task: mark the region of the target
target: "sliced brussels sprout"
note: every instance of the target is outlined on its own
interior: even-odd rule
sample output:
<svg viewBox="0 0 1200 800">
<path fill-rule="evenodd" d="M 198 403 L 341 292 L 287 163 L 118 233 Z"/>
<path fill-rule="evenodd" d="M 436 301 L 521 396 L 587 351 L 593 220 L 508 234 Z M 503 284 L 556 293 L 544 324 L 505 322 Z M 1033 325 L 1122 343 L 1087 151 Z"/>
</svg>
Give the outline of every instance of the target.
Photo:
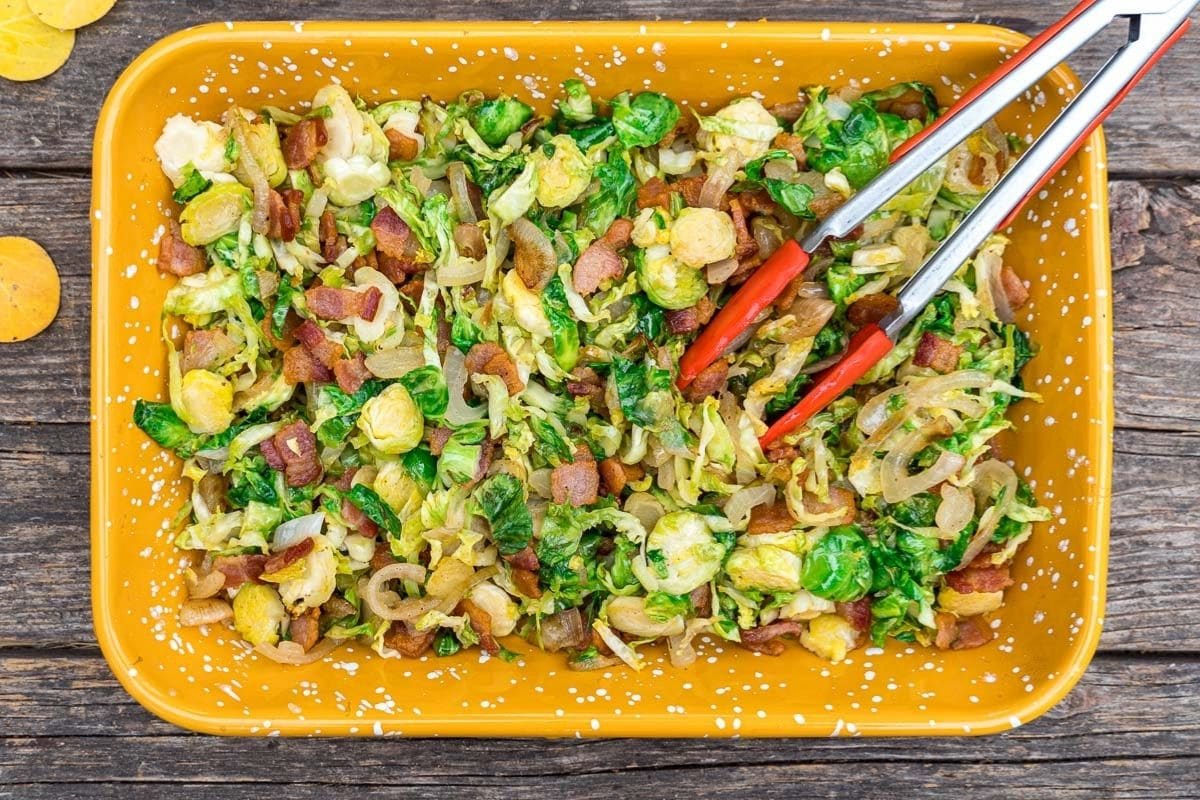
<svg viewBox="0 0 1200 800">
<path fill-rule="evenodd" d="M 214 514 L 205 519 L 188 526 L 175 538 L 175 546 L 181 549 L 214 551 L 226 548 L 231 537 L 242 527 L 244 515 L 240 510 L 234 512 Z"/>
<path fill-rule="evenodd" d="M 423 498 L 422 489 L 401 461 L 386 461 L 380 467 L 373 484 L 374 491 L 401 519 L 405 519 L 419 511 Z"/>
<path fill-rule="evenodd" d="M 938 604 L 941 610 L 952 613 L 960 617 L 969 617 L 996 611 L 1002 605 L 1004 597 L 1003 591 L 961 593 L 946 585 L 938 593 Z"/>
<path fill-rule="evenodd" d="M 391 174 L 385 162 L 371 160 L 368 156 L 354 155 L 346 159 L 330 158 L 324 164 L 325 180 L 323 186 L 328 191 L 330 202 L 343 207 L 356 205 L 372 197 L 377 191 L 390 183 Z"/>
<path fill-rule="evenodd" d="M 801 576 L 801 582 L 804 588 L 820 597 L 841 602 L 853 601 L 862 597 L 870 590 L 873 574 L 870 559 L 870 543 L 857 526 L 847 525 L 833 528 L 826 533 L 806 556 Z"/>
<path fill-rule="evenodd" d="M 716 209 L 704 208 L 686 208 L 681 210 L 670 229 L 670 245 L 672 255 L 686 265 L 697 268 L 732 257 L 736 247 L 736 230 L 730 216 Z"/>
<path fill-rule="evenodd" d="M 471 109 L 468 116 L 471 125 L 483 140 L 492 147 L 499 147 L 504 144 L 507 138 L 518 130 L 533 117 L 533 109 L 524 103 L 506 95 L 502 95 L 494 99 L 484 100 Z"/>
<path fill-rule="evenodd" d="M 736 153 L 744 162 L 763 156 L 770 148 L 771 142 L 781 129 L 773 115 L 755 98 L 747 97 L 735 100 L 712 116 L 700 118 L 701 131 L 698 137 L 699 144 L 707 149 L 725 153 Z"/>
<path fill-rule="evenodd" d="M 378 395 L 370 399 L 364 404 L 357 425 L 367 437 L 373 447 L 384 453 L 394 455 L 404 453 L 416 447 L 421 441 L 424 431 L 423 415 L 409 393 L 402 384 L 396 383 L 388 386 Z"/>
<path fill-rule="evenodd" d="M 613 123 L 620 142 L 627 147 L 648 147 L 658 144 L 677 123 L 680 116 L 680 109 L 674 101 L 662 94 L 654 92 L 642 92 L 631 98 L 627 91 L 613 98 L 611 102 Z"/>
<path fill-rule="evenodd" d="M 281 629 L 287 618 L 287 613 L 275 589 L 269 585 L 258 583 L 244 583 L 233 600 L 234 627 L 242 635 L 245 640 L 254 645 L 263 644 L 274 644 L 279 641 Z"/>
<path fill-rule="evenodd" d="M 741 547 L 734 550 L 724 565 L 734 587 L 742 591 L 793 592 L 801 590 L 800 574 L 801 560 L 797 555 L 774 545 L 765 544 L 747 548 Z"/>
<path fill-rule="evenodd" d="M 189 165 L 206 179 L 211 179 L 213 175 L 227 172 L 229 167 L 225 159 L 225 151 L 228 134 L 221 125 L 210 121 L 198 122 L 182 114 L 176 114 L 168 119 L 154 147 L 163 171 L 175 187 L 181 186 L 187 177 Z"/>
<path fill-rule="evenodd" d="M 490 582 L 483 582 L 472 589 L 468 595 L 469 599 L 489 614 L 491 621 L 491 632 L 494 636 L 499 637 L 510 635 L 514 630 L 520 614 L 518 606 L 503 589 Z"/>
<path fill-rule="evenodd" d="M 682 596 L 711 580 L 720 569 L 726 548 L 716 540 L 706 517 L 693 512 L 681 511 L 667 514 L 659 519 L 647 537 L 643 551 L 633 559 L 632 568 L 635 575 L 647 590 Z"/>
<path fill-rule="evenodd" d="M 834 602 L 817 596 L 805 590 L 799 590 L 786 604 L 780 607 L 779 612 L 780 618 L 794 620 L 808 620 L 827 613 L 833 613 L 837 607 Z"/>
<path fill-rule="evenodd" d="M 854 627 L 844 618 L 835 614 L 823 614 L 808 622 L 808 629 L 801 634 L 800 640 L 802 645 L 817 655 L 834 663 L 840 662 L 858 644 L 858 634 Z"/>
<path fill-rule="evenodd" d="M 535 153 L 534 157 L 538 162 L 538 183 L 535 196 L 538 203 L 547 208 L 561 208 L 571 205 L 588 189 L 592 175 L 592 162 L 584 155 L 571 137 L 563 133 L 552 138 Z"/>
<path fill-rule="evenodd" d="M 609 624 L 618 630 L 639 638 L 651 639 L 666 636 L 676 636 L 684 633 L 685 623 L 683 616 L 675 616 L 661 622 L 653 619 L 647 614 L 645 597 L 629 596 L 616 596 L 611 599 L 605 608 Z"/>
<path fill-rule="evenodd" d="M 509 303 L 518 324 L 524 329 L 539 339 L 549 338 L 554 332 L 547 317 L 539 295 L 529 290 L 514 268 L 505 274 L 501 282 L 502 297 Z"/>
<path fill-rule="evenodd" d="M 591 121 L 595 116 L 595 106 L 585 83 L 577 78 L 571 78 L 563 82 L 562 87 L 564 96 L 558 103 L 558 108 L 564 119 L 574 123 L 583 123 Z"/>
<path fill-rule="evenodd" d="M 241 295 L 241 284 L 237 273 L 221 271 L 215 268 L 207 272 L 185 277 L 169 290 L 164 301 L 164 309 L 165 313 L 183 316 L 196 316 L 221 312 L 229 309 L 232 302 Z"/>
<path fill-rule="evenodd" d="M 280 186 L 287 177 L 288 173 L 286 162 L 281 149 L 278 131 L 273 120 L 268 118 L 246 125 L 247 143 L 251 154 L 272 187 Z M 233 174 L 246 185 L 252 181 L 239 167 Z"/>
<path fill-rule="evenodd" d="M 209 244 L 239 228 L 243 216 L 253 208 L 253 195 L 249 189 L 238 183 L 217 183 L 191 200 L 184 208 L 179 217 L 183 239 L 190 245 L 201 246 Z"/>
<path fill-rule="evenodd" d="M 298 575 L 279 582 L 279 593 L 283 603 L 294 613 L 318 607 L 328 601 L 334 591 L 337 571 L 337 559 L 326 537 L 321 535 L 312 537 L 316 542 L 313 551 L 296 563 L 303 566 Z"/>
<path fill-rule="evenodd" d="M 226 430 L 233 422 L 233 387 L 230 381 L 208 370 L 194 369 L 183 375 L 178 398 L 175 404 L 177 413 L 193 433 L 206 434 L 216 434 Z"/>
<path fill-rule="evenodd" d="M 637 251 L 635 255 L 638 285 L 655 304 L 663 308 L 678 310 L 692 307 L 707 293 L 708 285 L 702 271 L 682 263 L 673 256 L 670 249 L 664 245 L 655 245 L 645 250 Z"/>
</svg>

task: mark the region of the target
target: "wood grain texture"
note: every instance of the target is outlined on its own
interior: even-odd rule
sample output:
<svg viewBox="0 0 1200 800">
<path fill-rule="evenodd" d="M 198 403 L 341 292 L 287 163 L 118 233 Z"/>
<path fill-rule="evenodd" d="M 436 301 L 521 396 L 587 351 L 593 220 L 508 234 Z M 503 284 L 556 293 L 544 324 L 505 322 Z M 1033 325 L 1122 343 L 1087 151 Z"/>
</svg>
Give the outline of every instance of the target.
<svg viewBox="0 0 1200 800">
<path fill-rule="evenodd" d="M 4 84 L 4 103 L 0 103 L 0 167 L 88 169 L 94 121 L 109 86 L 136 55 L 161 37 L 187 26 L 230 19 L 428 19 L 432 13 L 442 19 L 759 19 L 855 19 L 865 21 L 987 22 L 1034 35 L 1066 11 L 1068 3 L 1041 3 L 1030 0 L 965 4 L 959 0 L 861 0 L 851 6 L 832 0 L 785 3 L 774 0 L 745 0 L 736 4 L 714 0 L 667 3 L 656 0 L 611 0 L 602 4 L 571 0 L 533 5 L 519 0 L 442 0 L 433 11 L 423 3 L 380 3 L 373 0 L 293 0 L 287 3 L 244 2 L 232 4 L 224 0 L 123 0 L 100 23 L 81 30 L 69 65 L 46 80 L 25 84 Z M 1110 153 L 1110 168 L 1119 173 L 1172 176 L 1197 173 L 1195 116 L 1200 110 L 1200 37 L 1185 37 L 1107 123 L 1111 137 L 1123 145 Z M 1124 38 L 1116 27 L 1074 55 L 1070 63 L 1082 75 L 1091 75 Z"/>
</svg>

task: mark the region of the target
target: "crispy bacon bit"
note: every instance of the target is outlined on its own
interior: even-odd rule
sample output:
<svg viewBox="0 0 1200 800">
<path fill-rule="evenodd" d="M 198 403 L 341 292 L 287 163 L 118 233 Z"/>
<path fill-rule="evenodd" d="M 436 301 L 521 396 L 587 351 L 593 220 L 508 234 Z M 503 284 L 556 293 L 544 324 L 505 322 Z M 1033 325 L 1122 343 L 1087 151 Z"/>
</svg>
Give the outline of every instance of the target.
<svg viewBox="0 0 1200 800">
<path fill-rule="evenodd" d="M 781 444 L 778 440 L 769 446 L 765 454 L 768 461 L 775 463 L 789 463 L 795 460 L 801 454 L 797 447 Z"/>
<path fill-rule="evenodd" d="M 286 381 L 291 384 L 312 383 L 328 383 L 334 381 L 335 375 L 331 369 L 323 364 L 305 347 L 293 347 L 285 351 L 283 363 L 283 374 Z"/>
<path fill-rule="evenodd" d="M 470 625 L 480 640 L 480 648 L 491 655 L 496 655 L 500 652 L 500 648 L 491 631 L 491 615 L 479 606 L 469 599 L 465 598 L 458 603 L 457 613 L 465 613 L 468 617 Z"/>
<path fill-rule="evenodd" d="M 1029 292 L 1020 278 L 1010 267 L 1004 266 L 1000 274 L 1001 285 L 1010 307 L 1014 310 L 1018 309 L 1025 305 L 1029 298 Z"/>
<path fill-rule="evenodd" d="M 803 137 L 790 133 L 782 132 L 777 134 L 772 144 L 774 148 L 785 150 L 793 156 L 796 160 L 798 169 L 802 170 L 806 168 L 807 162 L 807 155 L 805 150 Z"/>
<path fill-rule="evenodd" d="M 641 209 L 659 207 L 665 209 L 670 208 L 670 197 L 672 190 L 661 178 L 654 177 L 638 188 L 637 193 L 637 208 Z"/>
<path fill-rule="evenodd" d="M 512 397 L 524 390 L 524 383 L 521 379 L 514 361 L 503 347 L 493 342 L 483 342 L 472 346 L 465 359 L 465 364 L 469 375 L 486 374 L 500 376 Z"/>
<path fill-rule="evenodd" d="M 644 470 L 639 464 L 629 465 L 625 464 L 615 457 L 609 457 L 600 461 L 598 467 L 606 493 L 619 496 L 622 491 L 628 483 L 639 480 L 645 475 Z"/>
<path fill-rule="evenodd" d="M 422 272 L 428 268 L 428 264 L 419 264 L 411 260 L 399 259 L 386 254 L 376 249 L 375 253 L 378 263 L 377 269 L 393 283 L 398 286 L 405 285 L 409 278 Z M 415 299 L 419 301 L 419 291 Z"/>
<path fill-rule="evenodd" d="M 711 616 L 712 612 L 712 592 L 711 587 L 707 584 L 703 584 L 690 592 L 689 599 L 697 618 L 705 618 Z"/>
<path fill-rule="evenodd" d="M 747 280 L 753 273 L 765 260 L 761 252 L 756 253 L 740 261 L 737 268 L 731 276 L 727 279 L 726 283 L 730 286 L 736 286 Z"/>
<path fill-rule="evenodd" d="M 256 582 L 263 572 L 267 559 L 266 555 L 247 554 L 232 556 L 217 556 L 213 562 L 213 569 L 225 574 L 225 588 L 230 589 L 236 588 L 247 582 Z"/>
<path fill-rule="evenodd" d="M 871 605 L 871 597 L 864 597 L 852 602 L 836 602 L 836 612 L 849 622 L 859 634 L 860 643 L 869 631 L 872 620 Z"/>
<path fill-rule="evenodd" d="M 770 113 L 778 119 L 790 124 L 796 122 L 804 113 L 808 105 L 808 98 L 802 96 L 793 101 L 774 105 L 768 109 Z"/>
<path fill-rule="evenodd" d="M 293 310 L 289 309 L 285 318 L 281 331 L 282 336 L 276 337 L 272 329 L 273 321 L 271 317 L 267 316 L 261 321 L 260 326 L 265 338 L 275 350 L 285 351 L 295 345 L 294 331 L 300 323 L 300 318 Z"/>
<path fill-rule="evenodd" d="M 377 546 L 372 557 L 369 568 L 373 571 L 378 571 L 384 567 L 398 562 L 387 546 Z"/>
<path fill-rule="evenodd" d="M 384 645 L 400 653 L 404 658 L 418 658 L 428 650 L 434 641 L 436 628 L 421 633 L 414 630 L 405 622 L 397 621 L 392 623 L 388 631 L 383 637 Z"/>
<path fill-rule="evenodd" d="M 762 505 L 756 506 L 751 510 L 751 514 L 747 529 L 748 534 L 774 533 L 792 530 L 798 524 L 790 512 L 785 501 L 779 500 L 769 506 Z"/>
<path fill-rule="evenodd" d="M 715 394 L 724 388 L 728 377 L 729 363 L 727 359 L 721 358 L 700 372 L 693 381 L 682 392 L 685 399 L 694 403 L 703 401 L 705 397 Z"/>
<path fill-rule="evenodd" d="M 876 108 L 878 112 L 895 114 L 906 120 L 923 119 L 929 114 L 923 92 L 915 89 L 908 89 L 897 97 L 878 101 Z"/>
<path fill-rule="evenodd" d="M 347 248 L 347 243 L 344 237 L 340 236 L 336 227 L 336 219 L 331 210 L 325 210 L 320 218 L 318 231 L 322 256 L 327 262 L 334 262 Z"/>
<path fill-rule="evenodd" d="M 291 641 L 296 642 L 307 652 L 319 640 L 319 626 L 320 608 L 314 608 L 290 620 L 288 629 Z"/>
<path fill-rule="evenodd" d="M 993 592 L 1000 591 L 1013 584 L 1010 574 L 1009 564 L 999 565 L 976 566 L 974 561 L 968 567 L 945 574 L 945 582 L 950 588 L 960 593 Z"/>
<path fill-rule="evenodd" d="M 360 292 L 349 289 L 320 285 L 309 288 L 305 293 L 308 308 L 318 319 L 333 320 L 342 320 L 358 317 L 371 322 L 377 314 L 382 294 L 376 286 L 369 286 L 365 292 Z"/>
<path fill-rule="evenodd" d="M 614 249 L 602 239 L 594 242 L 583 252 L 573 267 L 572 280 L 575 290 L 582 295 L 589 295 L 597 290 L 605 280 L 620 278 L 624 273 L 624 266 L 619 256 Z"/>
<path fill-rule="evenodd" d="M 376 249 L 380 252 L 400 261 L 410 261 L 412 256 L 412 231 L 406 222 L 389 206 L 383 206 L 376 214 L 370 226 L 376 240 Z"/>
<path fill-rule="evenodd" d="M 737 198 L 747 214 L 761 214 L 774 215 L 779 209 L 778 204 L 773 200 L 765 189 L 756 189 L 756 190 L 738 193 Z"/>
<path fill-rule="evenodd" d="M 741 631 L 741 645 L 748 650 L 774 656 L 781 655 L 785 648 L 784 644 L 778 641 L 779 637 L 790 635 L 800 635 L 804 629 L 798 622 L 787 620 L 783 620 L 748 630 Z"/>
<path fill-rule="evenodd" d="M 341 514 L 350 528 L 369 538 L 374 538 L 379 534 L 379 526 L 360 509 L 348 500 L 343 500 L 340 508 Z"/>
<path fill-rule="evenodd" d="M 703 296 L 692 309 L 696 312 L 699 324 L 703 325 L 708 323 L 716 313 L 717 309 L 716 305 L 706 296 Z"/>
<path fill-rule="evenodd" d="M 328 138 L 324 122 L 321 118 L 303 119 L 290 128 L 285 137 L 282 147 L 287 167 L 293 170 L 306 169 L 313 162 L 320 148 L 327 144 Z"/>
<path fill-rule="evenodd" d="M 348 394 L 353 394 L 359 390 L 367 380 L 371 378 L 372 374 L 365 364 L 364 356 L 360 351 L 355 357 L 342 359 L 335 364 L 333 370 L 336 381 L 340 389 Z"/>
<path fill-rule="evenodd" d="M 284 569 L 310 554 L 315 546 L 315 541 L 311 536 L 295 543 L 276 553 L 271 554 L 265 562 L 263 573 L 269 575 Z"/>
<path fill-rule="evenodd" d="M 685 309 L 665 311 L 664 316 L 668 329 L 672 335 L 681 335 L 697 331 L 700 324 L 695 307 L 690 307 Z"/>
<path fill-rule="evenodd" d="M 899 304 L 894 296 L 884 293 L 866 295 L 858 299 L 847 308 L 846 316 L 848 321 L 855 326 L 859 327 L 878 322 L 897 308 Z"/>
<path fill-rule="evenodd" d="M 452 429 L 444 427 L 437 427 L 428 431 L 427 437 L 431 454 L 435 456 L 440 456 L 446 444 L 453 433 Z"/>
<path fill-rule="evenodd" d="M 736 197 L 730 200 L 730 213 L 736 230 L 736 241 L 735 256 L 739 261 L 758 252 L 758 246 L 747 225 L 746 215 L 740 201 Z"/>
<path fill-rule="evenodd" d="M 573 506 L 579 507 L 595 503 L 598 498 L 600 476 L 596 464 L 593 460 L 578 459 L 574 462 L 557 466 L 551 473 L 551 487 L 552 497 L 555 503 L 569 503 Z"/>
<path fill-rule="evenodd" d="M 634 226 L 632 220 L 624 218 L 616 218 L 605 233 L 601 238 L 602 241 L 614 250 L 620 250 L 628 247 L 631 243 L 631 235 Z"/>
<path fill-rule="evenodd" d="M 268 196 L 268 220 L 267 237 L 287 241 L 293 241 L 298 232 L 301 222 L 297 206 L 294 210 L 280 191 L 270 190 Z M 287 192 L 294 192 L 297 190 L 283 190 Z"/>
<path fill-rule="evenodd" d="M 542 597 L 542 591 L 540 587 L 537 573 L 528 569 L 518 568 L 513 568 L 510 573 L 510 577 L 520 593 L 525 596 L 530 598 L 537 599 Z"/>
<path fill-rule="evenodd" d="M 419 144 L 417 140 L 406 135 L 398 130 L 390 129 L 384 131 L 389 144 L 389 161 L 411 161 L 416 158 L 419 151 Z"/>
<path fill-rule="evenodd" d="M 675 125 L 663 138 L 659 143 L 659 147 L 669 148 L 679 136 L 694 136 L 699 129 L 699 123 L 697 118 L 692 114 L 681 114 Z"/>
<path fill-rule="evenodd" d="M 852 524 L 856 518 L 855 492 L 845 488 L 836 486 L 829 486 L 829 502 L 822 502 L 813 493 L 803 492 L 803 505 L 806 512 L 812 515 L 822 515 L 840 511 L 842 515 L 830 519 L 826 522 L 822 522 L 822 526 L 831 526 Z"/>
<path fill-rule="evenodd" d="M 322 364 L 331 370 L 336 363 L 344 357 L 344 348 L 340 345 L 327 339 L 321 328 L 314 321 L 306 320 L 295 329 L 296 339 Z"/>
<path fill-rule="evenodd" d="M 963 348 L 933 333 L 925 332 L 919 341 L 912 362 L 915 366 L 931 368 L 936 371 L 943 374 L 953 371 L 957 368 L 959 358 Z"/>
<path fill-rule="evenodd" d="M 188 244 L 183 240 L 179 224 L 171 219 L 159 242 L 159 251 L 156 265 L 159 271 L 181 277 L 197 274 L 205 271 L 206 265 L 203 251 Z"/>
<path fill-rule="evenodd" d="M 960 620 L 952 614 L 940 612 L 935 617 L 937 631 L 934 644 L 940 649 L 951 649 L 956 650 L 976 648 L 988 643 L 992 637 L 990 630 L 978 617 L 972 617 Z"/>
<path fill-rule="evenodd" d="M 503 556 L 503 560 L 516 568 L 532 571 L 537 571 L 540 567 L 540 563 L 535 551 L 532 546 L 527 546 L 514 554 Z"/>
<path fill-rule="evenodd" d="M 192 330 L 185 333 L 180 368 L 183 373 L 196 369 L 211 369 L 223 363 L 237 353 L 238 348 L 232 339 L 219 329 Z"/>
<path fill-rule="evenodd" d="M 809 201 L 808 206 L 818 220 L 822 220 L 826 218 L 831 214 L 845 202 L 845 198 L 840 194 L 836 192 L 830 192 L 822 194 L 817 194 Z"/>
<path fill-rule="evenodd" d="M 323 473 L 323 468 L 317 454 L 315 437 L 304 422 L 298 420 L 279 431 L 272 439 L 270 448 L 265 441 L 260 446 L 264 455 L 273 468 L 280 469 L 276 464 L 282 464 L 287 485 L 294 487 L 307 485 L 318 480 Z M 267 451 L 274 448 L 276 461 L 272 463 L 272 455 Z"/>
<path fill-rule="evenodd" d="M 490 467 L 495 447 L 495 442 L 490 439 L 485 439 L 481 445 L 480 455 L 472 479 L 468 485 L 472 486 L 483 480 L 486 476 Z"/>
</svg>

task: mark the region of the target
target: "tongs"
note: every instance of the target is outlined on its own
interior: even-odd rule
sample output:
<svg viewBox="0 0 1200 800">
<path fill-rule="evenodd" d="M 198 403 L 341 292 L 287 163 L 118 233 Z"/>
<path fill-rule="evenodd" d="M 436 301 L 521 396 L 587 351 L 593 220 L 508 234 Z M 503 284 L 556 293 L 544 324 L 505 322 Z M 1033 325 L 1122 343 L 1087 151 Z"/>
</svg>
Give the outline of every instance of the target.
<svg viewBox="0 0 1200 800">
<path fill-rule="evenodd" d="M 1189 28 L 1189 15 L 1200 0 L 1084 0 L 960 99 L 946 113 L 892 152 L 890 166 L 828 217 L 800 243 L 789 240 L 753 273 L 682 356 L 677 384 L 683 389 L 726 352 L 734 341 L 770 307 L 790 282 L 803 273 L 815 251 L 826 239 L 844 237 L 1033 84 L 1120 16 L 1129 20 L 1128 39 L 910 279 L 897 295 L 898 307 L 878 322 L 863 326 L 851 338 L 839 361 L 818 375 L 809 391 L 792 409 L 776 420 L 758 440 L 764 448 L 801 426 L 859 380 L 894 347 L 906 326 L 916 318 L 992 231 L 1009 226 L 1026 201 L 1040 191 L 1142 77 Z"/>
</svg>

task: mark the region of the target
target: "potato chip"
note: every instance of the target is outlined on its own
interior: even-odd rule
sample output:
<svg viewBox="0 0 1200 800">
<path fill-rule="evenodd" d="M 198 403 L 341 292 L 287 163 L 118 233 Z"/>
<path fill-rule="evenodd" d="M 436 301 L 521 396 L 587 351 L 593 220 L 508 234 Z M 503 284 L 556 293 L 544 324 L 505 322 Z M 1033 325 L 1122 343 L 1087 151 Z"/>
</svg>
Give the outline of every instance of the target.
<svg viewBox="0 0 1200 800">
<path fill-rule="evenodd" d="M 34 241 L 20 237 L 0 237 L 0 343 L 22 341 L 33 337 L 45 329 L 54 319 L 58 312 L 60 303 L 60 281 L 56 266 L 43 248 Z"/>
<path fill-rule="evenodd" d="M 73 30 L 95 22 L 107 14 L 115 4 L 116 0 L 26 0 L 31 10 L 42 22 L 53 27 L 64 30 Z"/>
<path fill-rule="evenodd" d="M 74 31 L 65 31 L 49 26 L 37 18 L 24 0 L 0 0 L 0 76 L 15 81 L 28 81 L 42 78 L 54 72 L 64 64 L 73 49 L 75 37 Z"/>
</svg>

